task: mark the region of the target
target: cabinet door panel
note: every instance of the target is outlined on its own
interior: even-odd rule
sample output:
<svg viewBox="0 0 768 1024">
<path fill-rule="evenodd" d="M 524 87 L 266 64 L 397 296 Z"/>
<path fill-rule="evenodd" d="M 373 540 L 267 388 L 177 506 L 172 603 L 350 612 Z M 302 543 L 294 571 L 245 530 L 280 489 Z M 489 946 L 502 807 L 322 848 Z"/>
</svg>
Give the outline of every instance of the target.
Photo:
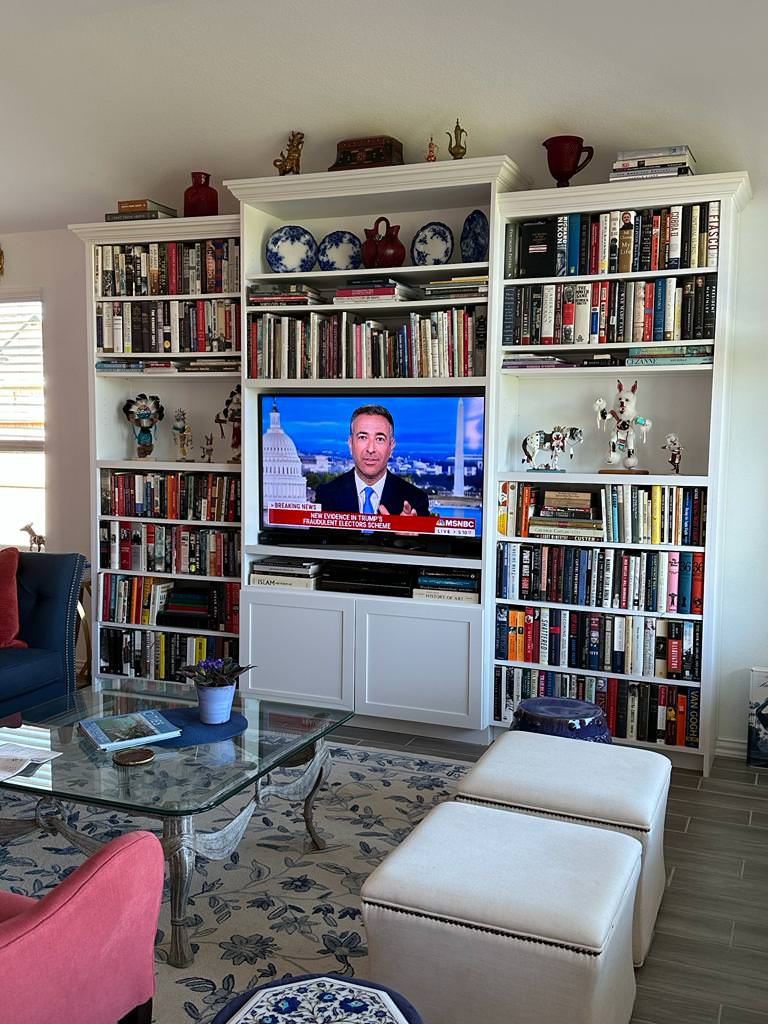
<svg viewBox="0 0 768 1024">
<path fill-rule="evenodd" d="M 241 608 L 243 658 L 256 666 L 249 674 L 248 689 L 265 697 L 332 707 L 353 708 L 353 646 L 354 600 L 343 596 L 270 590 L 265 592 L 242 591 Z"/>
<path fill-rule="evenodd" d="M 478 606 L 449 606 L 411 601 L 358 600 L 356 605 L 355 690 L 355 710 L 360 714 L 468 728 L 480 728 L 482 716 L 482 609 Z"/>
</svg>

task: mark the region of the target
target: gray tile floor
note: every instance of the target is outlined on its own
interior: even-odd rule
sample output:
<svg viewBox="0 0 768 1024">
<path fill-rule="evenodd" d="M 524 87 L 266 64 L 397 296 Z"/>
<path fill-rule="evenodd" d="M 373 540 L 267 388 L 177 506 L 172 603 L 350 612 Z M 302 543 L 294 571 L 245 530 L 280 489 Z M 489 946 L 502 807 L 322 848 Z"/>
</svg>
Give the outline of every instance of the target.
<svg viewBox="0 0 768 1024">
<path fill-rule="evenodd" d="M 638 990 L 632 1024 L 768 1024 L 768 770 L 749 769 L 736 760 L 719 758 L 707 780 L 692 772 L 673 769 L 665 836 L 665 849 L 668 883 L 648 959 L 637 973 Z M 348 743 L 470 761 L 476 760 L 485 748 L 470 745 L 345 726 L 333 737 Z"/>
</svg>

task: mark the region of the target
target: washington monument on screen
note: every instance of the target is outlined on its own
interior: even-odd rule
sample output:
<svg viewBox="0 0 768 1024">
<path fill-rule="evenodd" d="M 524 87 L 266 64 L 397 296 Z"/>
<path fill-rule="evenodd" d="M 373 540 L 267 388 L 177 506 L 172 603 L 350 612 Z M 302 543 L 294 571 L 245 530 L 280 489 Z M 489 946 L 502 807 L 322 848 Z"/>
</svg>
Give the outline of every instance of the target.
<svg viewBox="0 0 768 1024">
<path fill-rule="evenodd" d="M 454 477 L 453 496 L 464 496 L 465 492 L 464 477 L 464 411 L 463 398 L 459 397 L 457 408 L 456 431 L 454 466 Z"/>
</svg>

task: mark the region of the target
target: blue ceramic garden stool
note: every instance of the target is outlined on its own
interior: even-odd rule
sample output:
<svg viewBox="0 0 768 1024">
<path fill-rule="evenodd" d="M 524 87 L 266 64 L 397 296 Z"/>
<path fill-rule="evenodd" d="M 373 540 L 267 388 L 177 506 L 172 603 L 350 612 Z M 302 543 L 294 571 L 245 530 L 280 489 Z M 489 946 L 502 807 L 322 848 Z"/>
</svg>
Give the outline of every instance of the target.
<svg viewBox="0 0 768 1024">
<path fill-rule="evenodd" d="M 413 1006 L 399 993 L 388 987 L 356 978 L 349 978 L 333 974 L 308 974 L 278 980 L 251 990 L 235 998 L 217 1014 L 211 1024 L 333 1024 L 354 1020 L 355 1024 L 422 1024 L 422 1019 Z"/>
<path fill-rule="evenodd" d="M 602 743 L 611 743 L 611 735 L 602 709 L 594 703 L 567 698 L 553 698 L 543 697 L 522 700 L 515 711 L 511 729 Z"/>
</svg>

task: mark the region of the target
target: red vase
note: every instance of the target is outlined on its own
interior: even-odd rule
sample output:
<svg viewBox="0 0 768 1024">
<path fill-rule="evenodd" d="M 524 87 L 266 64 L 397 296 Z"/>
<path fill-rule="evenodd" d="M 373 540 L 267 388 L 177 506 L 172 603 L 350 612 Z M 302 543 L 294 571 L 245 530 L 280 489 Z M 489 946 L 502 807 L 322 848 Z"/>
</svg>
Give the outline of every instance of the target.
<svg viewBox="0 0 768 1024">
<path fill-rule="evenodd" d="M 569 186 L 569 179 L 585 167 L 592 160 L 594 153 L 593 146 L 584 146 L 582 137 L 564 135 L 549 138 L 541 144 L 547 149 L 547 156 L 549 171 L 556 181 L 558 187 Z M 585 158 L 580 162 L 581 155 L 585 153 Z"/>
<path fill-rule="evenodd" d="M 369 269 L 401 266 L 405 258 L 405 248 L 398 236 L 400 225 L 391 225 L 387 217 L 378 217 L 372 229 L 364 229 L 366 238 L 362 245 L 361 256 L 364 267 Z M 385 226 L 383 235 L 379 230 L 379 226 L 382 222 Z"/>
<path fill-rule="evenodd" d="M 197 171 L 191 173 L 193 184 L 186 189 L 184 195 L 184 217 L 218 215 L 218 193 L 209 183 L 210 176 L 208 172 Z"/>
</svg>

